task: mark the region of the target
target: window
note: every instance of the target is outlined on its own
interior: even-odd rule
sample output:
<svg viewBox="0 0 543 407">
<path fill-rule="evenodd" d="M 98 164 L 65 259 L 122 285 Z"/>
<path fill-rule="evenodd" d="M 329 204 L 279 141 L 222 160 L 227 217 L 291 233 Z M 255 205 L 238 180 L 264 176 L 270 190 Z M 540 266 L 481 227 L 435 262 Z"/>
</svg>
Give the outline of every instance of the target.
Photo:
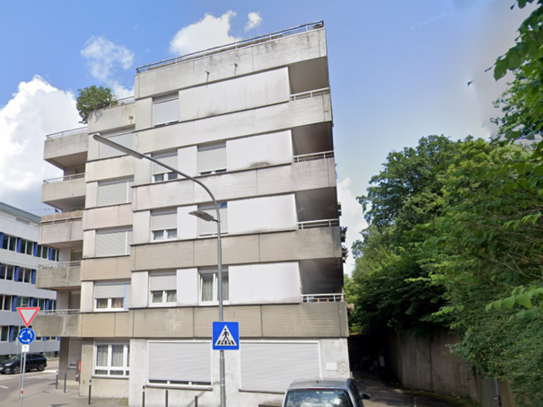
<svg viewBox="0 0 543 407">
<path fill-rule="evenodd" d="M 13 282 L 14 276 L 15 266 L 11 265 L 1 264 L 0 267 L 0 279 L 8 280 L 12 280 Z"/>
<path fill-rule="evenodd" d="M 172 240 L 177 238 L 177 209 L 169 209 L 167 210 L 153 211 L 151 215 L 151 225 L 152 239 L 153 241 L 166 240 Z"/>
<path fill-rule="evenodd" d="M 17 239 L 16 237 L 5 234 L 4 233 L 2 244 L 2 248 L 6 250 L 15 251 L 16 251 L 17 243 Z"/>
<path fill-rule="evenodd" d="M 217 223 L 213 221 L 206 221 L 199 218 L 198 221 L 198 234 L 200 237 L 211 236 L 217 236 Z M 221 235 L 226 234 L 228 229 L 227 204 L 226 202 L 220 203 L 219 201 L 219 211 L 221 223 Z M 207 213 L 216 218 L 216 211 L 214 205 L 200 205 L 198 209 Z"/>
<path fill-rule="evenodd" d="M 47 246 L 38 245 L 38 250 L 37 257 L 40 257 L 44 259 L 48 259 L 56 261 L 60 260 L 59 259 L 59 250 L 46 247 Z"/>
<path fill-rule="evenodd" d="M 105 230 L 97 231 L 96 236 L 96 257 L 121 256 L 130 254 L 130 246 L 132 243 L 132 229 L 118 229 L 116 230 Z"/>
<path fill-rule="evenodd" d="M 199 269 L 200 277 L 200 302 L 218 302 L 218 274 L 216 268 Z M 223 301 L 229 301 L 229 286 L 228 269 L 223 269 L 222 276 L 222 291 Z"/>
<path fill-rule="evenodd" d="M 33 255 L 33 250 L 34 242 L 22 239 L 21 249 L 21 253 L 24 253 L 28 255 Z"/>
<path fill-rule="evenodd" d="M 95 358 L 94 375 L 101 376 L 129 377 L 129 344 L 119 343 L 112 344 L 95 344 Z"/>
<path fill-rule="evenodd" d="M 179 97 L 178 93 L 162 96 L 164 97 L 153 98 L 153 122 L 154 126 L 156 126 L 179 121 Z"/>
<path fill-rule="evenodd" d="M 253 342 L 241 341 L 240 346 L 240 357 L 241 389 L 249 391 L 272 392 L 285 392 L 292 381 L 301 377 L 321 377 L 319 351 L 319 344 L 315 342 Z M 261 368 L 265 365 L 266 369 Z"/>
<path fill-rule="evenodd" d="M 223 143 L 201 146 L 198 147 L 198 173 L 201 175 L 209 175 L 209 174 L 225 172 L 227 167 L 226 156 L 226 145 L 223 141 Z"/>
<path fill-rule="evenodd" d="M 23 268 L 20 268 L 19 270 L 18 281 L 17 279 L 18 282 L 31 283 L 31 280 L 32 270 Z"/>
<path fill-rule="evenodd" d="M 211 349 L 210 342 L 206 341 L 190 341 L 185 342 L 179 341 L 148 341 L 148 379 L 150 384 L 161 384 L 187 386 L 211 386 Z"/>
<path fill-rule="evenodd" d="M 98 206 L 105 206 L 129 203 L 132 201 L 132 192 L 133 178 L 102 182 L 100 182 L 98 186 Z"/>
<path fill-rule="evenodd" d="M 9 340 L 9 326 L 0 326 L 0 342 L 8 342 Z"/>
<path fill-rule="evenodd" d="M 153 182 L 158 182 L 177 179 L 178 178 L 178 174 L 174 172 L 171 172 L 167 169 L 155 163 L 152 164 L 153 178 Z M 153 158 L 154 158 L 174 168 L 178 168 L 178 160 L 177 151 L 159 154 L 153 154 Z"/>
<path fill-rule="evenodd" d="M 19 307 L 28 307 L 30 303 L 30 297 L 17 296 L 16 302 L 16 306 Z"/>
<path fill-rule="evenodd" d="M 129 148 L 133 149 L 133 135 L 132 131 L 128 130 L 119 130 L 121 131 L 109 132 L 101 135 L 109 139 L 114 142 L 122 145 Z M 116 157 L 124 155 L 124 153 L 112 147 L 110 147 L 104 144 L 100 143 L 98 148 L 100 149 L 99 154 L 100 158 L 105 158 Z"/>
<path fill-rule="evenodd" d="M 109 282 L 99 282 L 95 283 L 94 288 L 95 310 L 99 311 L 112 310 L 118 311 L 129 308 L 131 289 L 130 281 L 121 281 L 113 282 L 107 281 Z"/>
<path fill-rule="evenodd" d="M 168 272 L 157 272 L 149 274 L 150 302 L 151 306 L 156 305 L 169 305 L 177 303 L 177 293 L 176 284 L 177 280 L 175 271 L 170 271 Z"/>
<path fill-rule="evenodd" d="M 12 307 L 12 296 L 10 295 L 0 295 L 0 311 L 11 311 Z"/>
</svg>

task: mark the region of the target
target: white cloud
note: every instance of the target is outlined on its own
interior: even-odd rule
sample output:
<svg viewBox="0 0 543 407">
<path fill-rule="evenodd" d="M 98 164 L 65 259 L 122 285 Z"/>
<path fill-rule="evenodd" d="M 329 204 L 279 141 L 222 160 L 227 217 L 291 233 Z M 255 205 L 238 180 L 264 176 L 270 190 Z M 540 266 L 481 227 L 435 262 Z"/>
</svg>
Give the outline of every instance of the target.
<svg viewBox="0 0 543 407">
<path fill-rule="evenodd" d="M 211 48 L 242 40 L 240 38 L 229 35 L 230 27 L 231 29 L 230 20 L 237 14 L 232 11 L 228 11 L 218 18 L 210 14 L 206 14 L 200 21 L 181 28 L 175 35 L 170 44 L 170 52 L 177 55 L 186 54 Z"/>
<path fill-rule="evenodd" d="M 342 213 L 345 214 L 355 215 L 360 214 L 360 216 L 362 212 L 361 206 L 357 200 L 355 193 L 354 195 L 350 189 L 351 183 L 351 179 L 347 177 L 337 185 L 338 197 L 342 205 Z"/>
<path fill-rule="evenodd" d="M 245 30 L 246 32 L 251 30 L 259 26 L 263 20 L 259 13 L 255 12 L 249 12 L 248 17 L 249 21 L 247 22 L 245 26 Z"/>
<path fill-rule="evenodd" d="M 119 98 L 131 96 L 134 94 L 133 88 L 129 89 L 121 85 L 117 77 L 117 72 L 119 68 L 126 70 L 132 66 L 134 59 L 134 54 L 124 46 L 115 44 L 106 38 L 101 36 L 93 36 L 87 41 L 86 46 L 81 52 L 81 55 L 88 60 L 91 71 L 91 75 L 95 78 L 105 83 L 112 89 L 114 94 Z"/>
<path fill-rule="evenodd" d="M 44 179 L 62 176 L 61 171 L 43 160 L 43 152 L 45 136 L 54 132 L 81 127 L 79 123 L 80 118 L 76 109 L 74 95 L 70 92 L 61 91 L 48 83 L 40 76 L 35 76 L 32 80 L 20 83 L 17 91 L 6 105 L 0 109 L 0 177 L 0 201 L 31 211 L 43 207 L 41 203 L 41 185 Z"/>
</svg>

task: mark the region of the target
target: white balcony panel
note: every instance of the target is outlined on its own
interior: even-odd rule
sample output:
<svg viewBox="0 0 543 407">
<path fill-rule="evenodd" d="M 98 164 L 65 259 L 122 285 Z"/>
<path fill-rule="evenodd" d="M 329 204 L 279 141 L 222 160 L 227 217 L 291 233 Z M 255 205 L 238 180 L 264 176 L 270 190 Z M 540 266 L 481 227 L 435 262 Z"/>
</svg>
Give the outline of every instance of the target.
<svg viewBox="0 0 543 407">
<path fill-rule="evenodd" d="M 127 177 L 130 177 L 134 175 L 134 158 L 130 156 L 122 156 L 99 161 L 89 162 L 87 164 L 86 181 L 89 182 Z"/>
<path fill-rule="evenodd" d="M 83 226 L 84 230 L 95 229 L 99 229 L 132 225 L 133 221 L 133 214 L 131 204 L 126 204 L 122 205 L 118 205 L 101 208 L 88 209 L 85 213 L 83 220 Z"/>
<path fill-rule="evenodd" d="M 272 303 L 299 303 L 301 296 L 301 288 L 299 269 L 297 262 L 284 263 L 255 264 L 236 266 L 229 266 L 230 292 L 230 304 L 249 304 L 253 303 L 257 304 Z"/>
<path fill-rule="evenodd" d="M 69 179 L 64 181 L 44 183 L 42 187 L 42 201 L 43 203 L 58 201 L 74 198 L 83 198 L 86 192 L 85 179 L 81 175 L 81 178 Z"/>
<path fill-rule="evenodd" d="M 229 234 L 255 233 L 284 230 L 293 230 L 297 228 L 297 217 L 295 197 L 293 193 L 288 195 L 272 196 L 230 201 L 228 205 Z"/>
<path fill-rule="evenodd" d="M 227 163 L 226 167 L 228 171 L 240 170 L 288 163 L 292 162 L 293 152 L 291 130 L 262 135 L 229 140 L 226 143 Z"/>
<path fill-rule="evenodd" d="M 290 96 L 290 90 L 287 67 L 274 70 L 218 82 L 207 85 L 181 90 L 179 94 L 181 121 L 187 121 L 232 112 L 244 110 L 288 101 Z"/>
</svg>

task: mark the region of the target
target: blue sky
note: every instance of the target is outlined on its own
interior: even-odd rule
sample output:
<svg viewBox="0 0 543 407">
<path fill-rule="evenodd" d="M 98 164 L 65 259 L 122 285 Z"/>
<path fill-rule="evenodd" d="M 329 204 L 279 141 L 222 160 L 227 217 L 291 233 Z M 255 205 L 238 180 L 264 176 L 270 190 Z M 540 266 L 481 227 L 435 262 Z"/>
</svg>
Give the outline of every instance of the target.
<svg viewBox="0 0 543 407">
<path fill-rule="evenodd" d="M 81 126 L 73 103 L 78 89 L 95 84 L 113 87 L 120 96 L 130 95 L 133 87 L 135 67 L 214 45 L 267 33 L 323 19 L 327 33 L 330 75 L 334 120 L 334 137 L 340 198 L 343 206 L 342 224 L 349 227 L 348 245 L 353 241 L 364 226 L 360 207 L 354 198 L 365 193 L 370 177 L 379 172 L 388 152 L 415 145 L 420 137 L 440 133 L 455 139 L 470 135 L 487 138 L 495 131 L 488 120 L 497 114 L 491 103 L 505 88 L 505 81 L 495 82 L 485 70 L 514 43 L 517 28 L 530 10 L 509 9 L 515 0 L 421 0 L 359 1 L 279 0 L 272 2 L 250 1 L 94 1 L 90 2 L 21 0 L 16 2 L 0 1 L 3 16 L 0 29 L 0 200 L 41 215 L 53 212 L 40 203 L 42 179 L 60 176 L 60 171 L 42 161 L 44 135 Z M 349 260 L 347 271 L 353 266 Z"/>
</svg>

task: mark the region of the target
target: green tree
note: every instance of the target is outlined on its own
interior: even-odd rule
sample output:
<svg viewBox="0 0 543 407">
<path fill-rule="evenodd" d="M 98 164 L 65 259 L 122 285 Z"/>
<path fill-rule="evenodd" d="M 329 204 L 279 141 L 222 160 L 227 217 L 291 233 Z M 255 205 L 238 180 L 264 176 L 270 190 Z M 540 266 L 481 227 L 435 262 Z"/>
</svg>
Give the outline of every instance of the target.
<svg viewBox="0 0 543 407">
<path fill-rule="evenodd" d="M 91 114 L 95 110 L 104 108 L 115 104 L 115 97 L 112 93 L 111 89 L 93 85 L 82 90 L 78 88 L 78 95 L 76 107 L 82 120 L 81 123 L 87 124 Z"/>
</svg>

